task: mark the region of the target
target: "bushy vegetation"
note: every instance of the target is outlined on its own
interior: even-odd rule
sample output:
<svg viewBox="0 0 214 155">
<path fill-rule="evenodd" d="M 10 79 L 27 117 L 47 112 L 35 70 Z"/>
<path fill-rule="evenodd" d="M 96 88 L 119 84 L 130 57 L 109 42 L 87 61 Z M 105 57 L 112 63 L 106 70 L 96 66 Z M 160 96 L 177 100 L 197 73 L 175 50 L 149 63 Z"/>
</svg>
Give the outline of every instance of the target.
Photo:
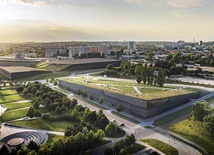
<svg viewBox="0 0 214 155">
<path fill-rule="evenodd" d="M 129 135 L 131 136 L 127 135 L 125 139 L 117 141 L 114 145 L 112 149 L 111 147 L 106 148 L 105 153 L 105 155 L 112 155 L 116 154 L 117 155 L 121 155 L 128 154 L 130 149 L 134 146 L 136 140 L 133 134 Z M 110 150 L 114 150 L 113 152 Z"/>
<path fill-rule="evenodd" d="M 64 138 L 56 141 L 50 144 L 46 144 L 42 146 L 38 146 L 36 151 L 33 147 L 26 146 L 28 147 L 19 148 L 15 151 L 10 153 L 19 155 L 26 154 L 50 154 L 55 155 L 62 154 L 91 154 L 90 148 L 91 149 L 105 143 L 102 138 L 105 137 L 105 132 L 108 133 L 111 129 L 111 123 L 109 126 L 109 121 L 106 117 L 101 110 L 99 112 L 91 111 L 89 109 L 79 105 L 76 99 L 71 100 L 67 98 L 67 96 L 48 87 L 38 82 L 32 82 L 25 85 L 21 85 L 17 87 L 17 91 L 24 94 L 27 98 L 32 99 L 32 105 L 29 109 L 25 109 L 24 108 L 25 112 L 21 112 L 22 115 L 26 115 L 30 117 L 41 117 L 41 119 L 37 120 L 37 125 L 32 121 L 28 120 L 17 122 L 17 124 L 22 124 L 21 122 L 26 125 L 30 124 L 34 127 L 42 128 L 43 124 L 46 124 L 43 129 L 52 130 L 51 123 L 55 122 L 55 127 L 60 125 L 59 121 L 71 122 L 69 126 L 67 122 L 62 125 L 67 125 L 67 127 L 64 127 Z M 113 126 L 116 127 L 115 133 L 117 137 L 122 136 L 126 133 L 117 126 Z M 113 134 L 108 136 L 114 136 Z M 49 124 L 45 122 L 49 122 Z M 1 149 L 5 149 L 4 147 Z M 31 145 L 34 146 L 34 144 Z"/>
</svg>

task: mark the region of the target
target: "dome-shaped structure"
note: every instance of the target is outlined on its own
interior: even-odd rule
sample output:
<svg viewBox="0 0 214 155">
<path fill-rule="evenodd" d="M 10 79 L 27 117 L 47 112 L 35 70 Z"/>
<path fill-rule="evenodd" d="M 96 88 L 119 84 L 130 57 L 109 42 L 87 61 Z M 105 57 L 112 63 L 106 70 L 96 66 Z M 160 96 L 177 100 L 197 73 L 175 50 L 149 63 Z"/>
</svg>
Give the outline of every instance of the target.
<svg viewBox="0 0 214 155">
<path fill-rule="evenodd" d="M 23 58 L 21 54 L 18 53 L 14 55 L 14 58 L 18 59 L 22 59 Z"/>
</svg>

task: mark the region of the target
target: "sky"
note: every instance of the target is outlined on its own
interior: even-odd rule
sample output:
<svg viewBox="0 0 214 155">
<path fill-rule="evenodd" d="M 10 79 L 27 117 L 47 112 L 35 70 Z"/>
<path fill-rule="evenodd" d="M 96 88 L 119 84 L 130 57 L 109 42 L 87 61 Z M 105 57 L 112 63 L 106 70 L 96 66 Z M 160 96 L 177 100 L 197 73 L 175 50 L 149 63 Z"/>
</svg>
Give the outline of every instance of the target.
<svg viewBox="0 0 214 155">
<path fill-rule="evenodd" d="M 181 40 L 193 42 L 194 37 L 196 41 L 214 41 L 214 0 L 0 0 L 0 42 L 28 42 L 33 41 L 37 42 L 60 41 L 132 41 L 176 41 Z"/>
</svg>

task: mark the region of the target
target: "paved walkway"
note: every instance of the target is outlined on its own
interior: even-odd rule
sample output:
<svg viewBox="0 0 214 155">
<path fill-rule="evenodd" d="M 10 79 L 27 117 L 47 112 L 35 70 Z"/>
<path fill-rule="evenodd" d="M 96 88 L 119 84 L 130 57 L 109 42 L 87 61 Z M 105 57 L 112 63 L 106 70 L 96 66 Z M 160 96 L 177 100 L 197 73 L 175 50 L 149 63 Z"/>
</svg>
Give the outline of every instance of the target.
<svg viewBox="0 0 214 155">
<path fill-rule="evenodd" d="M 192 146 L 196 147 L 197 148 L 202 151 L 205 155 L 209 155 L 209 154 L 204 148 L 197 144 L 179 135 L 173 132 L 169 131 L 168 131 L 170 135 L 171 135 L 181 140 L 186 142 Z"/>
<path fill-rule="evenodd" d="M 138 88 L 137 86 L 133 86 L 133 87 L 138 94 L 141 95 L 142 95 L 142 93 Z"/>
</svg>

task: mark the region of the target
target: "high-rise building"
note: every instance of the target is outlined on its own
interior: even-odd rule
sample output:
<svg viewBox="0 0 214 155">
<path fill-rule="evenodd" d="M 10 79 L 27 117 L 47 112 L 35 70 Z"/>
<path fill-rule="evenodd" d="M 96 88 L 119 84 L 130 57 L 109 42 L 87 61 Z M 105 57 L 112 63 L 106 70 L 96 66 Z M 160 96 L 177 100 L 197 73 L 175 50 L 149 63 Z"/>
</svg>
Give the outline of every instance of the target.
<svg viewBox="0 0 214 155">
<path fill-rule="evenodd" d="M 181 40 L 178 41 L 178 46 L 183 46 L 185 43 L 185 41 Z"/>
<path fill-rule="evenodd" d="M 129 41 L 128 44 L 128 49 L 130 50 L 133 49 L 131 50 L 136 50 L 136 42 L 132 41 Z"/>
<path fill-rule="evenodd" d="M 203 40 L 199 41 L 199 46 L 202 46 L 203 45 L 203 41 L 201 41 Z"/>
</svg>

